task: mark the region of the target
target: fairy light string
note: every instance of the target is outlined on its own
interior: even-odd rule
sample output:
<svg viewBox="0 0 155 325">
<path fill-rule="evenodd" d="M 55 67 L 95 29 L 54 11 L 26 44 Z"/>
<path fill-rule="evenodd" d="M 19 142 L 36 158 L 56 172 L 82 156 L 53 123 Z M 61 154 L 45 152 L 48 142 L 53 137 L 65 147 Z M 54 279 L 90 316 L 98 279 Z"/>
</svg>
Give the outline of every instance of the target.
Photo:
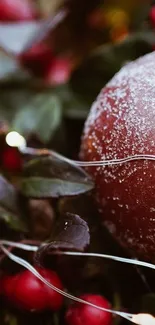
<svg viewBox="0 0 155 325">
<path fill-rule="evenodd" d="M 100 310 L 108 312 L 126 319 L 131 322 L 138 325 L 155 325 L 155 319 L 152 315 L 148 314 L 132 314 L 119 311 L 117 311 L 110 309 L 103 308 L 88 302 L 84 300 L 72 295 L 57 288 L 44 279 L 30 263 L 23 259 L 10 252 L 9 251 L 9 250 L 4 247 L 6 246 L 10 246 L 22 249 L 27 251 L 31 251 L 36 252 L 40 246 L 36 246 L 20 243 L 4 240 L 0 240 L 0 245 L 1 249 L 10 259 L 26 268 L 45 284 L 52 289 L 66 297 L 75 301 L 81 303 L 91 306 Z M 62 255 L 79 256 L 89 256 L 94 257 L 105 258 L 113 260 L 120 262 L 132 264 L 150 268 L 155 270 L 155 265 L 150 263 L 145 262 L 132 259 L 124 258 L 110 255 L 94 253 L 69 252 L 69 251 L 65 252 L 63 251 L 58 253 Z"/>
<path fill-rule="evenodd" d="M 50 155 L 57 159 L 65 162 L 71 165 L 78 167 L 89 167 L 87 166 L 94 167 L 98 167 L 114 165 L 122 164 L 137 160 L 148 160 L 155 161 L 155 155 L 147 154 L 141 154 L 131 155 L 123 158 L 109 159 L 105 159 L 97 161 L 83 161 L 73 160 L 66 157 L 52 150 L 44 149 L 39 149 L 28 147 L 25 139 L 22 135 L 15 131 L 11 131 L 13 132 L 9 132 L 6 136 L 6 142 L 9 146 L 18 147 L 19 151 L 24 154 L 31 155 L 43 156 L 44 155 Z"/>
<path fill-rule="evenodd" d="M 90 306 L 98 309 L 104 311 L 120 316 L 130 321 L 132 321 L 132 319 L 133 315 L 131 314 L 126 313 L 117 311 L 110 309 L 103 308 L 79 298 L 72 295 L 68 293 L 61 290 L 54 286 L 42 277 L 36 269 L 29 263 L 25 260 L 21 258 L 10 252 L 1 244 L 1 248 L 4 253 L 13 261 L 26 268 L 45 284 L 49 287 L 65 297 L 80 303 L 86 304 Z"/>
<path fill-rule="evenodd" d="M 44 279 L 30 263 L 23 259 L 10 252 L 5 246 L 10 246 L 22 249 L 27 251 L 31 251 L 35 252 L 38 250 L 38 246 L 28 245 L 26 244 L 13 242 L 5 240 L 0 240 L 0 247 L 3 252 L 13 261 L 21 265 L 27 269 L 35 275 L 39 279 L 45 284 L 49 287 L 67 298 L 71 299 L 71 300 L 91 306 L 100 310 L 108 312 L 121 317 L 135 324 L 140 325 L 155 325 L 155 319 L 152 315 L 148 314 L 132 314 L 105 308 L 100 307 L 84 300 L 74 296 L 57 288 Z M 67 163 L 82 170 L 80 167 L 100 167 L 117 165 L 126 163 L 138 160 L 146 160 L 155 161 L 155 155 L 141 154 L 133 155 L 118 159 L 106 159 L 98 161 L 78 161 L 70 159 L 54 151 L 46 149 L 39 149 L 31 148 L 26 146 L 26 142 L 23 141 L 20 146 L 20 143 L 12 145 L 18 147 L 19 151 L 23 154 L 39 156 L 49 155 L 59 160 Z M 58 253 L 61 254 L 71 256 L 84 256 L 103 258 L 113 260 L 119 262 L 131 264 L 149 268 L 155 270 L 155 265 L 151 263 L 146 262 L 133 259 L 126 258 L 110 255 L 94 253 L 89 253 L 73 252 L 67 251 Z"/>
<path fill-rule="evenodd" d="M 36 155 L 40 156 L 45 155 L 50 155 L 60 160 L 75 166 L 84 167 L 98 167 L 123 164 L 133 161 L 140 160 L 146 160 L 155 161 L 155 155 L 145 154 L 141 154 L 133 155 L 118 159 L 108 159 L 96 161 L 79 161 L 70 159 L 52 150 L 44 149 L 38 149 L 27 147 L 22 147 L 18 149 L 24 154 L 31 155 Z"/>
</svg>

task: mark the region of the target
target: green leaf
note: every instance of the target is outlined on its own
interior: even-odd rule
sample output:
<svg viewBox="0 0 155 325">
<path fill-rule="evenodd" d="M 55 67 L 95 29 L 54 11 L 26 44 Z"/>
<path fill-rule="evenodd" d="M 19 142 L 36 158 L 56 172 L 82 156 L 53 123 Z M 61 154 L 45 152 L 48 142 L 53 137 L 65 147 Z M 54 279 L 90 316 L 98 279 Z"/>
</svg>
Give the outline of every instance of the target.
<svg viewBox="0 0 155 325">
<path fill-rule="evenodd" d="M 62 117 L 62 109 L 60 101 L 57 96 L 52 95 L 52 97 L 50 94 L 49 99 L 47 96 L 47 100 L 45 97 L 45 101 L 40 110 L 39 115 L 38 123 L 36 128 L 36 132 L 38 135 L 38 137 L 41 133 L 41 139 L 45 142 L 49 140 L 50 138 L 54 133 L 60 124 Z"/>
<path fill-rule="evenodd" d="M 29 103 L 18 112 L 15 117 L 12 124 L 13 128 L 20 133 L 27 134 L 31 132 L 37 134 L 40 139 L 44 142 L 47 142 L 53 134 L 59 125 L 60 124 L 62 115 L 61 104 L 58 98 L 54 95 L 45 93 L 45 94 L 34 95 Z"/>
<path fill-rule="evenodd" d="M 19 82 L 23 81 L 25 82 L 29 80 L 30 78 L 29 74 L 23 69 L 19 63 L 17 58 L 16 57 L 5 52 L 1 49 L 0 50 L 0 82 L 4 84 L 4 83 L 9 82 L 8 81 L 13 83 L 13 81 Z"/>
<path fill-rule="evenodd" d="M 64 84 L 66 85 L 62 85 L 57 91 L 63 102 L 63 110 L 64 114 L 67 118 L 80 119 L 86 119 L 87 116 L 89 111 L 90 107 L 89 103 L 75 93 L 68 84 Z"/>
<path fill-rule="evenodd" d="M 20 184 L 22 193 L 26 196 L 30 197 L 41 198 L 50 197 L 69 196 L 78 195 L 86 192 L 92 190 L 94 185 L 90 177 L 80 168 L 65 161 L 61 157 L 54 154 L 50 156 L 38 159 L 34 159 L 28 163 L 25 167 L 24 177 L 22 179 Z"/>
<path fill-rule="evenodd" d="M 81 252 L 86 250 L 90 244 L 90 234 L 89 227 L 86 221 L 82 219 L 79 215 L 70 213 L 66 213 L 63 217 L 59 218 L 56 223 L 55 228 L 50 237 L 47 244 L 44 244 L 40 246 L 35 255 L 35 260 L 41 262 L 42 258 L 46 256 L 45 255 L 50 253 L 55 250 L 58 252 L 59 251 L 71 250 L 74 251 L 81 251 Z"/>
<path fill-rule="evenodd" d="M 7 224 L 10 228 L 16 230 L 20 230 L 24 231 L 26 228 L 24 221 L 21 218 L 18 207 L 18 197 L 16 189 L 14 188 L 12 184 L 11 184 L 2 176 L 0 176 L 0 220 L 1 220 Z"/>
<path fill-rule="evenodd" d="M 9 122 L 12 129 L 26 136 L 31 133 L 35 133 L 43 142 L 47 142 L 53 135 L 56 130 L 59 126 L 61 122 L 62 116 L 62 110 L 61 103 L 58 97 L 52 94 L 54 93 L 36 93 L 32 91 L 25 90 L 20 91 L 12 90 L 8 90 L 6 91 L 0 91 L 1 102 L 0 103 L 0 112 L 1 120 L 5 120 Z"/>
<path fill-rule="evenodd" d="M 39 177 L 35 177 L 29 178 L 31 177 L 27 178 L 23 178 L 21 184 L 21 190 L 24 195 L 28 197 L 42 198 L 46 198 L 50 197 L 57 198 L 61 196 L 63 196 L 78 195 L 86 192 L 91 190 L 92 186 L 89 184 L 73 182 L 57 179 L 48 179 Z"/>
<path fill-rule="evenodd" d="M 0 51 L 0 79 L 6 78 L 7 77 L 11 74 L 15 73 L 19 68 L 19 67 L 15 59 L 10 57 L 5 53 L 2 51 Z"/>
</svg>

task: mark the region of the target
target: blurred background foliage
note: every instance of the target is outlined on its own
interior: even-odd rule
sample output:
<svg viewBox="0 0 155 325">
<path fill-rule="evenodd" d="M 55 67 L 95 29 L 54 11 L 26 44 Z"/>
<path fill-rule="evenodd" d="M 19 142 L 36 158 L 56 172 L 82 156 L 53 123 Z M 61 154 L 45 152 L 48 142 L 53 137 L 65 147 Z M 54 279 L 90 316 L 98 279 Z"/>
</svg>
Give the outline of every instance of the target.
<svg viewBox="0 0 155 325">
<path fill-rule="evenodd" d="M 88 113 L 91 104 L 100 90 L 121 67 L 129 61 L 154 50 L 155 44 L 155 3 L 145 0 L 91 0 L 87 1 L 67 0 L 21 0 L 21 7 L 16 5 L 16 0 L 14 0 L 14 5 L 12 9 L 11 0 L 9 10 L 5 3 L 10 1 L 2 0 L 0 6 L 0 117 L 2 128 L 6 125 L 7 130 L 16 130 L 27 138 L 34 138 L 40 145 L 53 146 L 65 153 L 65 137 L 69 128 L 77 127 L 77 132 L 81 132 L 83 123 Z M 23 11 L 24 2 L 27 7 L 27 16 Z M 65 127 L 66 119 L 68 123 Z"/>
<path fill-rule="evenodd" d="M 14 130 L 25 136 L 28 146 L 41 148 L 46 146 L 73 158 L 77 159 L 83 125 L 93 101 L 101 89 L 124 64 L 154 50 L 155 50 L 155 1 L 143 0 L 33 0 L 0 0 L 0 168 L 3 175 L 12 182 L 14 188 L 1 176 L 0 181 L 0 208 L 1 220 L 4 224 L 4 228 L 0 226 L 2 237 L 15 240 L 13 230 L 20 241 L 31 227 L 30 238 L 44 240 L 50 233 L 57 216 L 69 211 L 85 217 L 90 221 L 91 235 L 93 239 L 90 250 L 99 251 L 103 249 L 109 253 L 112 248 L 113 255 L 120 255 L 120 249 L 106 231 L 102 232 L 97 213 L 90 196 L 68 198 L 68 192 L 65 197 L 57 201 L 39 199 L 20 200 L 20 206 L 16 206 L 16 185 L 19 190 L 18 176 L 22 177 L 21 173 L 23 161 L 19 150 L 6 145 L 6 134 Z M 102 290 L 100 283 L 104 284 L 104 292 L 108 292 L 109 298 L 116 309 L 120 309 L 120 296 L 124 306 L 135 312 L 140 311 L 154 312 L 155 295 L 147 293 L 154 289 L 154 273 L 146 273 L 147 282 L 144 274 L 136 268 L 131 268 L 127 265 L 116 268 L 116 264 L 111 264 L 110 268 L 97 262 L 88 264 L 86 268 L 82 267 L 86 289 L 93 287 Z M 22 313 L 16 315 L 12 309 L 8 312 L 2 302 L 2 311 L 0 315 L 0 323 L 7 325 L 42 324 L 53 325 L 63 323 L 61 314 L 60 320 L 51 315 L 26 315 Z M 73 190 L 71 181 L 69 182 L 70 188 L 66 186 L 66 169 L 61 170 L 64 191 Z M 37 191 L 45 185 L 46 177 L 36 186 Z M 50 171 L 60 172 L 52 163 Z M 77 287 L 84 287 L 80 279 L 76 283 Z M 35 164 L 33 172 L 41 172 Z M 44 171 L 48 172 L 47 166 L 43 164 Z M 85 183 L 82 182 L 80 189 L 85 188 Z M 27 225 L 25 216 L 28 216 L 29 228 Z M 92 277 L 97 277 L 97 282 L 92 281 Z M 133 298 L 137 301 L 137 305 L 133 304 Z M 106 273 L 105 282 L 102 273 Z M 116 324 L 120 320 L 116 319 Z"/>
</svg>

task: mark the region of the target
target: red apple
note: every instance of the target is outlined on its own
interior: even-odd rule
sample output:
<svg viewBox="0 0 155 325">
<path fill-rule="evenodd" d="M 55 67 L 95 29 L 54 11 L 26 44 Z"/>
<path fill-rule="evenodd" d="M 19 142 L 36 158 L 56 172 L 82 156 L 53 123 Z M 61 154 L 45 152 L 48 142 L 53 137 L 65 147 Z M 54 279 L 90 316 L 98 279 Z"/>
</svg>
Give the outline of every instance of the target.
<svg viewBox="0 0 155 325">
<path fill-rule="evenodd" d="M 145 154 L 155 155 L 155 51 L 141 58 L 124 66 L 102 90 L 92 107 L 85 125 L 80 155 L 82 160 L 90 161 L 104 160 L 122 158 L 132 155 Z M 90 174 L 94 177 L 96 184 L 96 198 L 102 218 L 104 224 L 109 230 L 121 243 L 132 251 L 135 255 L 155 261 L 155 161 L 147 160 L 138 160 L 112 166 L 91 167 L 87 168 Z"/>
</svg>

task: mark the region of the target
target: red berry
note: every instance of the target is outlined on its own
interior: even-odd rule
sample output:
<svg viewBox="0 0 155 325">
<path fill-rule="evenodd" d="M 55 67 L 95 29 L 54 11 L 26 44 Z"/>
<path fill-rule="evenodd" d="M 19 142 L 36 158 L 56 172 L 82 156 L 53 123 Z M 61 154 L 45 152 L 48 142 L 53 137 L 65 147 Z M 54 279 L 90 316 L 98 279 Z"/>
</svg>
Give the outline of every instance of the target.
<svg viewBox="0 0 155 325">
<path fill-rule="evenodd" d="M 11 275 L 3 276 L 2 279 L 2 293 L 9 301 L 13 302 L 14 300 L 14 296 L 15 292 L 16 284 L 18 280 L 19 275 L 18 274 L 16 275 Z"/>
<path fill-rule="evenodd" d="M 25 21 L 32 20 L 35 18 L 36 14 L 34 8 L 32 4 L 33 3 L 28 0 L 0 0 L 0 21 Z"/>
<path fill-rule="evenodd" d="M 25 67 L 27 69 L 37 77 L 43 77 L 46 73 L 48 69 L 49 64 L 53 58 L 53 52 L 51 48 L 45 44 L 43 43 L 41 43 L 34 46 L 28 51 L 22 54 L 19 58 L 21 65 Z"/>
<path fill-rule="evenodd" d="M 155 52 L 153 52 L 123 67 L 101 92 L 96 101 L 92 107 L 87 121 L 86 121 L 81 150 L 81 158 L 86 161 L 123 158 L 128 156 L 140 154 L 148 154 L 155 155 L 155 71 L 154 67 L 155 63 Z M 148 160 L 136 160 L 123 164 L 119 164 L 114 166 L 96 167 L 91 167 L 86 170 L 93 176 L 96 183 L 96 200 L 105 225 L 114 236 L 124 245 L 143 257 L 148 258 L 155 261 L 155 251 L 154 247 L 155 237 L 154 225 L 155 215 L 154 201 L 155 191 L 155 162 Z"/>
<path fill-rule="evenodd" d="M 20 171 L 22 166 L 22 163 L 21 156 L 17 148 L 15 148 L 7 147 L 4 151 L 2 157 L 2 167 L 7 170 L 10 171 Z"/>
<path fill-rule="evenodd" d="M 109 313 L 105 311 L 100 310 L 96 308 L 85 304 L 75 303 L 68 310 L 66 314 L 66 321 L 68 325 L 111 325 L 112 323 L 112 315 Z M 84 300 L 100 307 L 108 309 L 110 308 L 110 304 L 109 303 L 106 299 L 99 295 L 87 294 L 78 297 Z"/>
<path fill-rule="evenodd" d="M 3 283 L 2 290 L 5 297 L 10 301 L 17 307 L 29 311 L 42 311 L 48 309 L 55 311 L 60 309 L 63 303 L 63 296 L 58 293 L 54 290 L 50 288 L 41 281 L 34 275 L 29 271 L 27 270 L 20 273 L 15 276 L 7 276 L 3 278 Z M 57 288 L 63 290 L 63 286 L 59 278 L 55 272 L 47 269 L 37 268 L 37 270 L 42 276 L 46 280 Z"/>
<path fill-rule="evenodd" d="M 40 280 L 36 277 L 29 271 L 23 271 L 19 276 L 16 286 L 14 298 L 15 305 L 18 306 L 20 305 L 21 308 L 30 311 L 41 311 L 46 309 L 48 300 L 47 299 L 46 289 L 42 284 Z"/>
<path fill-rule="evenodd" d="M 149 15 L 151 24 L 154 29 L 155 27 L 155 7 L 154 5 L 151 9 L 150 14 Z"/>
<path fill-rule="evenodd" d="M 48 304 L 49 309 L 55 310 L 55 311 L 60 309 L 63 303 L 64 297 L 60 294 L 55 291 L 44 284 L 42 284 L 44 287 L 46 291 L 47 298 Z M 48 282 L 52 284 L 57 288 L 61 290 L 64 290 L 63 286 L 60 280 L 60 279 L 56 273 L 56 272 L 46 269 L 38 269 L 38 271 Z"/>
<path fill-rule="evenodd" d="M 70 59 L 60 58 L 53 58 L 49 64 L 47 69 L 47 73 L 45 75 L 44 79 L 47 83 L 55 86 L 61 84 L 65 83 L 69 80 L 71 73 L 72 65 Z"/>
</svg>

